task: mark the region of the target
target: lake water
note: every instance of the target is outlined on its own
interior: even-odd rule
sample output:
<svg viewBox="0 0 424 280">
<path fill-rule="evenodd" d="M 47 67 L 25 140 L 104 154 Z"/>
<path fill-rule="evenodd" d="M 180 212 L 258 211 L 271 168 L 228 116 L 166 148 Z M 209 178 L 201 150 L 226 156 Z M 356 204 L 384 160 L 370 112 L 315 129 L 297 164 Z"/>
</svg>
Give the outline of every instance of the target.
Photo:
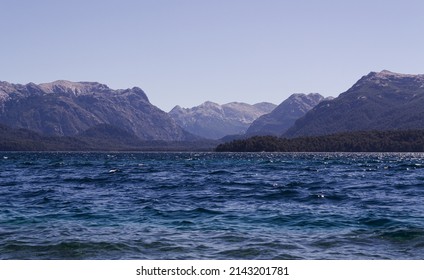
<svg viewBox="0 0 424 280">
<path fill-rule="evenodd" d="M 358 154 L 336 153 L 294 154 L 263 153 L 5 153 L 0 153 L 0 259 L 424 259 L 424 154 Z"/>
</svg>

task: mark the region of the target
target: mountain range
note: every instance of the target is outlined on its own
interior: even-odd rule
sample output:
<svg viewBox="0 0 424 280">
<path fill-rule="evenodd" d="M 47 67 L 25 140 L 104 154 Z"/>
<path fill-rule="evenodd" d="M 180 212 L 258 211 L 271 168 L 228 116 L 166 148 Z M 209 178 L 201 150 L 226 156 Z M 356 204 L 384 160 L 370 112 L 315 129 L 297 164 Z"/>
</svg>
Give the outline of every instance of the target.
<svg viewBox="0 0 424 280">
<path fill-rule="evenodd" d="M 129 89 L 112 90 L 106 85 L 94 82 L 82 82 L 57 81 L 38 85 L 31 83 L 24 85 L 0 82 L 0 123 L 16 128 L 22 128 L 29 129 L 43 135 L 56 136 L 73 136 L 98 125 L 107 124 L 124 129 L 143 140 L 188 141 L 199 139 L 182 129 L 177 123 L 164 112 L 150 103 L 144 91 L 137 87 Z"/>
<path fill-rule="evenodd" d="M 210 139 L 218 139 L 228 134 L 238 134 L 245 138 L 256 135 L 275 135 L 289 138 L 330 135 L 360 131 L 393 131 L 389 134 L 397 138 L 395 131 L 424 129 L 424 75 L 399 74 L 385 70 L 380 72 L 372 72 L 362 77 L 349 89 L 334 99 L 326 98 L 318 94 L 294 94 L 277 106 L 270 103 L 260 103 L 253 105 L 235 102 L 222 105 L 210 102 L 188 109 L 176 106 L 171 112 L 167 113 L 152 105 L 143 90 L 137 87 L 114 90 L 103 84 L 92 82 L 81 82 L 59 81 L 41 84 L 30 83 L 25 85 L 0 82 L 0 149 L 51 150 L 90 150 L 113 149 L 124 150 L 155 149 L 162 150 L 167 147 L 173 149 L 192 149 L 196 147 L 207 149 L 219 142 Z M 359 135 L 369 135 L 373 138 L 375 134 L 348 134 L 353 138 Z M 406 139 L 409 134 L 402 134 Z"/>
<path fill-rule="evenodd" d="M 179 106 L 174 107 L 168 114 L 184 129 L 193 134 L 210 139 L 219 139 L 227 135 L 237 134 L 244 134 L 254 120 L 263 115 L 272 111 L 277 106 L 274 104 L 265 102 L 252 105 L 246 104 L 246 103 L 234 102 L 222 105 L 208 101 L 198 106 L 190 108 L 183 108 Z"/>
<path fill-rule="evenodd" d="M 261 116 L 254 121 L 249 127 L 246 132 L 246 136 L 263 135 L 274 135 L 278 136 L 282 134 L 294 124 L 296 120 L 302 117 L 319 103 L 325 99 L 323 96 L 317 93 L 303 94 L 299 93 L 297 94 L 293 94 L 279 105 L 271 112 Z"/>
<path fill-rule="evenodd" d="M 295 123 L 283 136 L 288 137 L 309 136 L 326 135 L 335 133 L 355 131 L 424 129 L 424 75 L 419 75 L 399 74 L 385 70 L 380 72 L 372 72 L 358 80 L 352 87 L 332 100 L 324 100 L 311 110 L 303 117 L 297 120 Z"/>
</svg>

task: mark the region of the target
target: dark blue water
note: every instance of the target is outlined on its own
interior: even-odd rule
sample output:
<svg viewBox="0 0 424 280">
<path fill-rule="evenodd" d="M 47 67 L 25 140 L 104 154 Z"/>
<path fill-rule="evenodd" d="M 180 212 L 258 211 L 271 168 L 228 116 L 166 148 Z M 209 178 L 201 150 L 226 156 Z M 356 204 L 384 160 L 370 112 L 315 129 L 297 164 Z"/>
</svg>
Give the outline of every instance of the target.
<svg viewBox="0 0 424 280">
<path fill-rule="evenodd" d="M 0 153 L 0 259 L 424 259 L 424 154 L 297 154 L 139 153 Z"/>
</svg>

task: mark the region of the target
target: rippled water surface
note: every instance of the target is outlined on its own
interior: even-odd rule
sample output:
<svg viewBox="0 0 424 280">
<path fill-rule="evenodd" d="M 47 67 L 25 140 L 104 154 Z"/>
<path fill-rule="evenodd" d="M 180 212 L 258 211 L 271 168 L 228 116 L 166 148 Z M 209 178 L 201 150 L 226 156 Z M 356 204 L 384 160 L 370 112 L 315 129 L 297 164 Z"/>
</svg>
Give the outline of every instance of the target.
<svg viewBox="0 0 424 280">
<path fill-rule="evenodd" d="M 259 153 L 255 154 L 221 153 L 0 153 L 0 259 L 424 259 L 424 154 L 283 154 Z"/>
</svg>

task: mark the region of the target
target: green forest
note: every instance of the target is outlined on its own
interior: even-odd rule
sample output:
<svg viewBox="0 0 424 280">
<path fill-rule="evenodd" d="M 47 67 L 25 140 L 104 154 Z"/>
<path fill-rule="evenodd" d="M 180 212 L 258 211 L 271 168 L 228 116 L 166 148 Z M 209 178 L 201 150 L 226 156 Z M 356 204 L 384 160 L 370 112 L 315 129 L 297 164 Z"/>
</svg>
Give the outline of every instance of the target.
<svg viewBox="0 0 424 280">
<path fill-rule="evenodd" d="M 219 152 L 424 152 L 424 130 L 395 130 L 393 131 L 364 131 L 340 133 L 322 136 L 316 136 L 293 138 L 281 138 L 273 136 L 257 136 L 241 140 L 236 140 L 226 143 L 218 145 L 215 150 Z"/>
</svg>

